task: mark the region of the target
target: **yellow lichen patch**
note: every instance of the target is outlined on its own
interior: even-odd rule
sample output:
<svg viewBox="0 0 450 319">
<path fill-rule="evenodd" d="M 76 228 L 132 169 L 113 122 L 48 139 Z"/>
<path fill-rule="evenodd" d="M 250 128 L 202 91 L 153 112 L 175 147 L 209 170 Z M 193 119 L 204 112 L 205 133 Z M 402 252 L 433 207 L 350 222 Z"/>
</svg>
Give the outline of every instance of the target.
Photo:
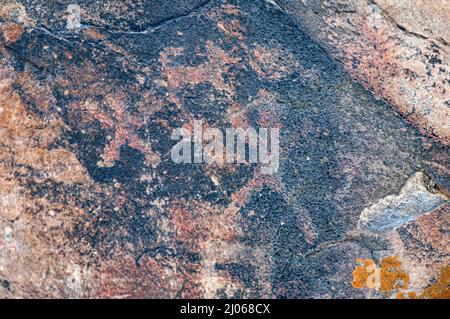
<svg viewBox="0 0 450 319">
<path fill-rule="evenodd" d="M 409 277 L 401 268 L 401 262 L 395 257 L 387 257 L 381 260 L 380 267 L 377 266 L 373 260 L 369 259 L 361 260 L 363 259 L 357 259 L 357 261 L 360 266 L 356 267 L 353 273 L 354 279 L 352 283 L 354 287 L 359 289 L 364 288 L 375 289 L 389 294 L 392 292 L 408 288 L 409 282 Z"/>
<path fill-rule="evenodd" d="M 447 267 L 442 268 L 440 275 L 436 283 L 433 284 L 426 288 L 422 293 L 418 295 L 414 292 L 397 292 L 397 299 L 450 299 L 450 266 L 445 266 Z"/>
<path fill-rule="evenodd" d="M 389 292 L 400 289 L 407 289 L 409 284 L 409 277 L 401 268 L 401 262 L 395 257 L 387 257 L 381 260 L 381 272 L 380 276 L 381 284 L 380 290 L 385 292 Z"/>
<path fill-rule="evenodd" d="M 395 292 L 396 299 L 450 299 L 450 266 L 447 266 L 442 269 L 438 281 L 428 287 L 419 295 L 413 291 L 408 291 L 408 288 L 410 280 L 408 274 L 401 269 L 401 262 L 395 257 L 387 257 L 381 260 L 379 268 L 374 261 L 370 259 L 357 259 L 358 265 L 353 272 L 354 279 L 352 283 L 353 287 L 358 289 L 365 288 L 374 289 L 386 293 L 388 297 Z"/>
<path fill-rule="evenodd" d="M 357 259 L 357 263 L 361 266 L 356 267 L 354 271 L 353 272 L 354 279 L 352 283 L 353 287 L 360 289 L 366 287 L 368 283 L 369 277 L 374 273 L 376 269 L 376 265 L 374 261 L 370 259 Z"/>
<path fill-rule="evenodd" d="M 447 267 L 442 268 L 440 275 L 436 283 L 425 289 L 422 293 L 418 298 L 423 299 L 450 299 L 450 266 L 445 266 Z"/>
<path fill-rule="evenodd" d="M 416 299 L 417 297 L 416 293 L 414 292 L 398 292 L 396 296 L 397 299 Z"/>
</svg>

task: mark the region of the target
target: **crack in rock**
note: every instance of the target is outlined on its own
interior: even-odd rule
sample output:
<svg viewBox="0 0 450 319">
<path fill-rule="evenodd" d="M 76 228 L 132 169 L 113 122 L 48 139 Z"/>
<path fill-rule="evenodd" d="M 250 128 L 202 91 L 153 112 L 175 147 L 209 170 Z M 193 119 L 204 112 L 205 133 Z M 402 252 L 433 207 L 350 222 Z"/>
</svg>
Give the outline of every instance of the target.
<svg viewBox="0 0 450 319">
<path fill-rule="evenodd" d="M 376 0 L 370 0 L 369 3 L 374 6 L 381 11 L 383 15 L 397 27 L 401 30 L 409 35 L 417 37 L 426 40 L 433 40 L 440 43 L 441 44 L 449 47 L 449 43 L 442 37 L 439 38 L 431 36 L 430 34 L 426 34 L 418 31 L 417 30 L 413 30 L 404 24 L 399 21 L 383 8 L 381 4 Z"/>
</svg>

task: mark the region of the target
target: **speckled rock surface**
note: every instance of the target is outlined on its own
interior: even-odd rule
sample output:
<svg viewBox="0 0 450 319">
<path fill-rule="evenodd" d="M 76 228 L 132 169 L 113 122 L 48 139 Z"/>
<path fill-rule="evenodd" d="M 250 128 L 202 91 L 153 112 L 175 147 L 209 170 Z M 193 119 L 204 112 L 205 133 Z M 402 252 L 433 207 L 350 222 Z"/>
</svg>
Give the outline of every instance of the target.
<svg viewBox="0 0 450 319">
<path fill-rule="evenodd" d="M 287 0 L 276 1 L 293 17 L 337 59 L 342 63 L 350 74 L 379 97 L 389 102 L 395 107 L 409 120 L 425 130 L 429 134 L 434 135 L 448 145 L 450 137 L 450 101 L 449 96 L 450 74 L 450 55 L 449 38 L 450 4 L 448 0 L 440 1 L 424 0 L 414 1 L 392 0 L 353 0 L 349 1 L 331 0 L 321 1 L 303 0 L 299 1 Z"/>
<path fill-rule="evenodd" d="M 435 8 L 424 1 L 394 26 L 392 21 L 403 8 L 403 2 L 371 1 L 338 2 L 286 1 L 152 0 L 130 1 L 0 1 L 0 298 L 347 298 L 448 298 L 450 179 L 448 89 L 449 85 L 448 42 L 441 11 L 431 25 L 411 23 L 415 15 L 434 14 Z M 172 129 L 192 127 L 196 118 L 215 128 L 238 127 L 280 127 L 280 164 L 277 174 L 262 175 L 257 164 L 175 164 L 170 157 Z"/>
</svg>

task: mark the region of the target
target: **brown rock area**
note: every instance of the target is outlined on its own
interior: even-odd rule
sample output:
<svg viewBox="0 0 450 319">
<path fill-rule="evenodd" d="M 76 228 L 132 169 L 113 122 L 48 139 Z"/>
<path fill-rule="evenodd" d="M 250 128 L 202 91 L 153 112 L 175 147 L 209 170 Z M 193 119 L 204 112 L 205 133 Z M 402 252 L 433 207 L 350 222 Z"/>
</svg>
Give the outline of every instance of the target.
<svg viewBox="0 0 450 319">
<path fill-rule="evenodd" d="M 0 0 L 0 298 L 448 298 L 449 263 L 450 123 L 449 7 L 430 1 L 388 1 L 180 0 L 98 1 L 76 0 Z M 177 164 L 171 159 L 172 133 L 176 128 L 192 129 L 196 120 L 201 120 L 205 128 L 278 128 L 280 132 L 279 170 L 270 175 L 261 174 L 261 164 Z"/>
</svg>

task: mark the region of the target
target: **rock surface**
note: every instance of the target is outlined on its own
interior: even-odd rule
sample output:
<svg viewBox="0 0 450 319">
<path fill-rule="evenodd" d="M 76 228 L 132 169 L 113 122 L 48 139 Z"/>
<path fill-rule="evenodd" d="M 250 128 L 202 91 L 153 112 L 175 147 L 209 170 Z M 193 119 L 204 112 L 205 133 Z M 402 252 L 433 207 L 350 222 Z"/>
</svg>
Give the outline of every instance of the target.
<svg viewBox="0 0 450 319">
<path fill-rule="evenodd" d="M 442 1 L 422 0 L 417 1 L 389 0 L 357 0 L 347 1 L 333 0 L 319 1 L 303 0 L 299 1 L 285 0 L 276 1 L 291 15 L 337 59 L 341 61 L 350 74 L 378 96 L 389 102 L 395 107 L 409 120 L 425 130 L 429 134 L 437 136 L 443 142 L 448 144 L 450 139 L 450 101 L 449 97 L 450 73 L 450 51 L 449 42 L 450 2 L 446 0 Z"/>
<path fill-rule="evenodd" d="M 450 142 L 448 38 L 445 13 L 426 1 L 419 2 L 407 16 L 398 13 L 404 11 L 404 2 L 374 1 L 287 1 L 151 0 L 129 1 L 14 1 L 0 0 L 0 297 L 15 298 L 93 298 L 375 298 L 408 297 L 438 298 L 448 296 L 449 236 Z M 215 128 L 238 127 L 280 127 L 280 168 L 275 175 L 263 175 L 256 164 L 235 165 L 175 164 L 170 157 L 172 129 L 192 127 L 196 118 Z M 364 283 L 365 268 L 368 276 L 381 273 L 382 286 Z M 375 227 L 361 227 L 365 220 L 375 221 Z M 418 23 L 431 12 L 437 19 Z M 377 227 L 387 215 L 389 227 Z M 394 266 L 402 270 L 392 276 Z"/>
</svg>

